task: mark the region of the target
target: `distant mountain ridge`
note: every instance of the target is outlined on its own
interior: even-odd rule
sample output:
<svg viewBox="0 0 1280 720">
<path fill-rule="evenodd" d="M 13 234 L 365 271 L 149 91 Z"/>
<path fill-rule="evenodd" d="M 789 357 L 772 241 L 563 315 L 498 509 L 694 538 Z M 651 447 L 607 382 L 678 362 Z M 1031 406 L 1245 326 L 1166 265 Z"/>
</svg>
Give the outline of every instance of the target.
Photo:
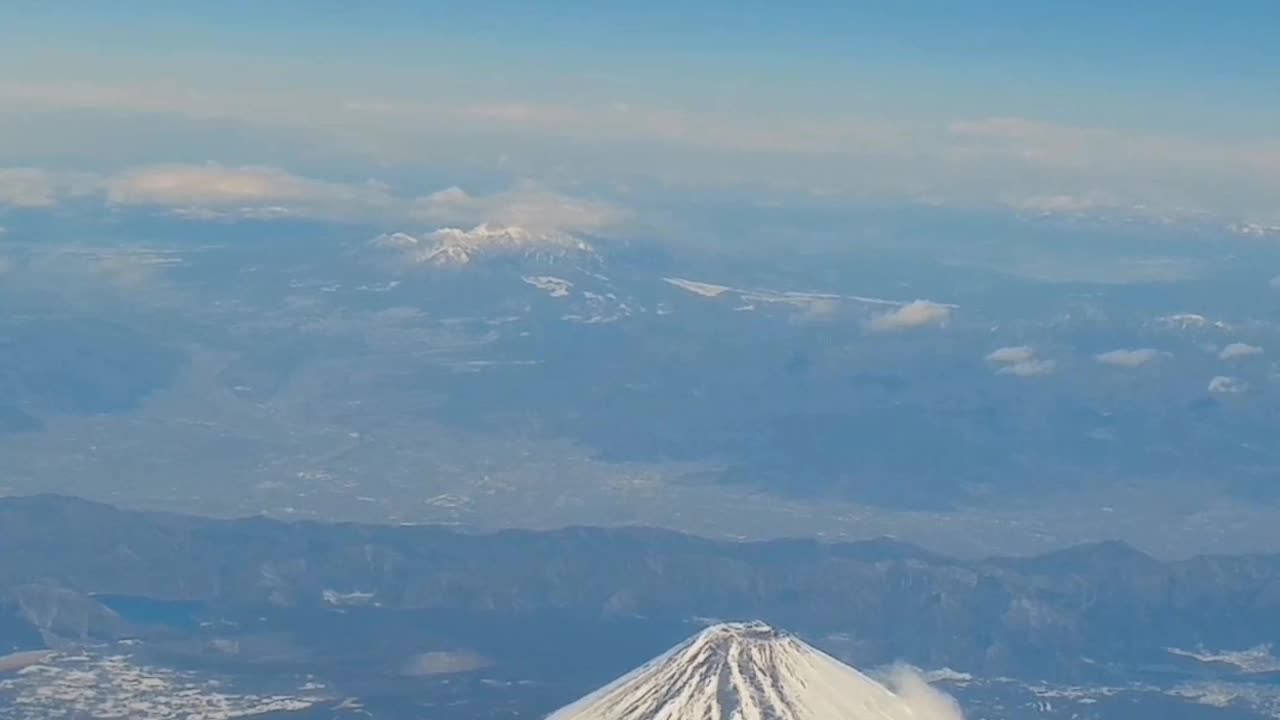
<svg viewBox="0 0 1280 720">
<path fill-rule="evenodd" d="M 504 226 L 485 223 L 468 229 L 448 227 L 420 235 L 398 232 L 382 235 L 374 239 L 373 245 L 403 252 L 408 260 L 414 263 L 439 267 L 467 265 L 487 257 L 513 256 L 546 262 L 569 258 L 595 258 L 595 250 L 589 242 L 568 233 L 556 231 L 534 231 L 518 226 Z"/>
<path fill-rule="evenodd" d="M 95 594 L 147 597 L 217 607 L 335 608 L 358 605 L 383 610 L 556 611 L 599 617 L 757 617 L 812 637 L 834 637 L 870 663 L 906 659 L 919 665 L 1015 675 L 1095 672 L 1108 662 L 1166 662 L 1168 647 L 1248 648 L 1280 641 L 1280 556 L 1204 557 L 1170 563 L 1151 558 L 1121 543 L 1100 543 L 1028 559 L 952 560 L 889 541 L 829 544 L 810 541 L 722 542 L 646 528 L 570 528 L 554 531 L 463 532 L 443 527 L 292 523 L 263 519 L 223 520 L 121 511 L 108 506 L 57 496 L 0 498 L 0 606 L 49 638 L 91 638 L 128 632 L 93 599 Z"/>
</svg>

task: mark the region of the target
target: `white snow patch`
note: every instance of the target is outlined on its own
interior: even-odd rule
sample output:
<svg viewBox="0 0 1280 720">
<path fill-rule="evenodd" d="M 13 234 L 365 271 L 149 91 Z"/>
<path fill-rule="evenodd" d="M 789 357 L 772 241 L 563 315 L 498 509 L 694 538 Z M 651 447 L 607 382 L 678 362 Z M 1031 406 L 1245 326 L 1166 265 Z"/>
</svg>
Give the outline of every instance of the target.
<svg viewBox="0 0 1280 720">
<path fill-rule="evenodd" d="M 1156 324 L 1166 329 L 1175 330 L 1194 330 L 1205 329 L 1210 327 L 1221 330 L 1227 330 L 1231 328 L 1226 322 L 1218 320 L 1214 321 L 1201 314 L 1195 313 L 1176 313 L 1157 318 Z"/>
<path fill-rule="evenodd" d="M 552 297 L 566 297 L 570 295 L 571 289 L 574 285 L 571 281 L 551 276 L 523 276 L 522 280 L 526 283 L 534 287 L 545 291 Z"/>
<path fill-rule="evenodd" d="M 957 671 L 949 667 L 945 667 L 939 669 L 920 672 L 921 677 L 930 683 L 943 682 L 960 685 L 964 685 L 972 682 L 975 678 L 972 674 L 965 672 Z"/>
<path fill-rule="evenodd" d="M 322 597 L 327 604 L 334 606 L 360 606 L 372 604 L 374 593 L 361 591 L 341 592 L 330 589 L 325 589 L 322 593 Z"/>
<path fill-rule="evenodd" d="M 1170 647 L 1165 649 L 1170 654 L 1193 659 L 1203 663 L 1225 664 L 1233 666 L 1245 673 L 1261 673 L 1280 672 L 1280 661 L 1273 653 L 1273 646 L 1268 643 L 1243 650 L 1229 651 L 1211 651 L 1202 649 L 1194 651 Z"/>
<path fill-rule="evenodd" d="M 674 286 L 679 287 L 690 292 L 701 296 L 714 298 L 732 290 L 731 287 L 695 281 L 680 278 L 664 277 L 664 281 Z"/>
<path fill-rule="evenodd" d="M 898 300 L 858 295 L 845 295 L 833 293 L 798 291 L 780 291 L 765 289 L 748 289 L 672 277 L 663 277 L 664 282 L 704 297 L 715 298 L 727 294 L 735 295 L 747 306 L 754 307 L 754 303 L 791 305 L 805 311 L 817 306 L 829 306 L 833 303 L 846 301 L 869 305 L 876 305 L 902 309 L 925 301 L 906 302 Z M 956 309 L 956 305 L 944 303 L 929 303 L 930 305 L 948 310 Z"/>
<path fill-rule="evenodd" d="M 1160 318 L 1160 322 L 1166 325 L 1185 329 L 1206 327 L 1209 323 L 1208 319 L 1203 315 L 1195 313 L 1178 313 L 1165 316 Z"/>
<path fill-rule="evenodd" d="M 0 693 L 23 711 L 22 717 L 55 718 L 59 717 L 144 718 L 151 720 L 181 720 L 185 719 L 220 720 L 273 713 L 298 712 L 312 707 L 319 700 L 310 689 L 303 695 L 255 695 L 234 693 L 223 687 L 220 681 L 166 668 L 135 664 L 129 655 L 89 656 L 51 653 L 43 663 L 26 666 L 13 676 L 0 679 Z"/>
</svg>

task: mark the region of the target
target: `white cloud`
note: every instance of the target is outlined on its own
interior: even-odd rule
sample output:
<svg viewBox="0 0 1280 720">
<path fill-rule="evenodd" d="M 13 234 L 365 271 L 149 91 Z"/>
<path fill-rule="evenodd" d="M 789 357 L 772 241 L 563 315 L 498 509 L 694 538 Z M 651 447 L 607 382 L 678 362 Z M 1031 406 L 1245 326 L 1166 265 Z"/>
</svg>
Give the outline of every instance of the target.
<svg viewBox="0 0 1280 720">
<path fill-rule="evenodd" d="M 1038 358 L 1035 349 L 1030 346 L 1006 346 L 993 351 L 986 356 L 987 362 L 1000 366 L 996 373 L 1004 375 L 1010 375 L 1018 377 L 1034 377 L 1052 374 L 1056 369 L 1056 361 Z"/>
<path fill-rule="evenodd" d="M 396 202 L 384 186 L 373 184 L 351 184 L 318 180 L 295 175 L 278 168 L 262 166 L 180 165 L 161 165 L 134 169 L 106 179 L 103 183 L 104 196 L 111 205 L 161 207 L 193 218 L 228 216 L 263 218 L 295 216 L 310 217 L 346 217 L 393 210 Z"/>
<path fill-rule="evenodd" d="M 32 168 L 12 168 L 10 169 L 0 169 L 0 204 L 24 208 L 41 208 L 56 205 L 56 195 L 55 184 L 49 172 Z"/>
<path fill-rule="evenodd" d="M 1207 390 L 1212 393 L 1229 394 L 1242 393 L 1247 389 L 1247 385 L 1242 381 L 1237 378 L 1226 376 L 1215 376 L 1210 381 L 1208 385 Z"/>
<path fill-rule="evenodd" d="M 913 710 L 913 716 L 933 720 L 964 720 L 963 711 L 955 699 L 930 685 L 917 669 L 900 663 L 892 667 L 887 678 L 887 686 Z"/>
<path fill-rule="evenodd" d="M 1026 346 L 1005 346 L 997 349 L 988 354 L 985 359 L 989 362 L 999 364 L 1009 364 L 1024 363 L 1034 359 L 1035 353 L 1034 347 Z"/>
<path fill-rule="evenodd" d="M 951 306 L 925 300 L 916 300 L 901 307 L 873 318 L 870 323 L 870 328 L 875 331 L 894 331 L 939 325 L 945 322 L 951 316 Z"/>
<path fill-rule="evenodd" d="M 457 187 L 451 187 L 416 200 L 410 214 L 414 219 L 440 225 L 460 225 L 471 226 L 485 224 L 520 227 L 535 232 L 599 233 L 615 227 L 626 218 L 626 213 L 612 204 L 572 197 L 529 183 L 521 183 L 511 190 L 487 196 L 474 196 Z"/>
<path fill-rule="evenodd" d="M 1052 374 L 1056 369 L 1056 362 L 1052 360 L 1032 359 L 1007 365 L 999 370 L 998 374 L 1022 377 L 1037 377 Z"/>
<path fill-rule="evenodd" d="M 1270 279 L 1269 286 L 1274 289 L 1280 289 L 1280 274 Z"/>
<path fill-rule="evenodd" d="M 1241 342 L 1234 342 L 1223 347 L 1219 353 L 1220 358 L 1226 360 L 1232 360 L 1245 358 L 1263 354 L 1264 350 L 1260 347 Z"/>
<path fill-rule="evenodd" d="M 1142 348 L 1140 349 L 1119 349 L 1101 353 L 1095 356 L 1096 360 L 1100 363 L 1117 367 L 1134 368 L 1148 364 L 1158 358 L 1160 354 L 1157 350 L 1150 348 Z"/>
</svg>

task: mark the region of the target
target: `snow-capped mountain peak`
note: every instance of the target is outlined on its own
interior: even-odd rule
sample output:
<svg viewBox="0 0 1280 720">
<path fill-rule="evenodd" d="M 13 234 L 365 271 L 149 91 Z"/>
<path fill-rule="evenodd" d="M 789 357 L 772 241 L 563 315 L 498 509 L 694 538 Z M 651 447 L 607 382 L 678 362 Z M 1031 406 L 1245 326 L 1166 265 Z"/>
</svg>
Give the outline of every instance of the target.
<svg viewBox="0 0 1280 720">
<path fill-rule="evenodd" d="M 722 624 L 710 627 L 682 644 L 597 691 L 549 716 L 547 720 L 947 720 L 960 716 L 952 705 L 918 702 L 894 692 L 861 673 L 791 635 L 759 622 Z"/>
<path fill-rule="evenodd" d="M 415 263 L 439 266 L 465 265 L 486 256 L 518 256 L 547 261 L 552 261 L 567 257 L 594 257 L 595 251 L 591 244 L 570 234 L 557 231 L 535 231 L 519 226 L 503 226 L 483 223 L 470 229 L 442 228 L 421 236 L 400 232 L 384 235 L 375 239 L 375 245 L 402 251 Z"/>
</svg>

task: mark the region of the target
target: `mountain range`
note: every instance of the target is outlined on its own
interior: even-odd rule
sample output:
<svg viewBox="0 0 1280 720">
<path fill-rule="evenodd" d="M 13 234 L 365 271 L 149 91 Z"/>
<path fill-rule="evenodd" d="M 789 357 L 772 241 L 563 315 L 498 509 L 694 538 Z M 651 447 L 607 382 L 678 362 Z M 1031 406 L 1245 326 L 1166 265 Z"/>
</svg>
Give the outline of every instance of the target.
<svg viewBox="0 0 1280 720">
<path fill-rule="evenodd" d="M 896 661 L 996 675 L 1098 678 L 1118 669 L 1198 666 L 1193 657 L 1280 643 L 1280 555 L 1208 556 L 1173 562 L 1157 560 L 1119 542 L 1092 544 L 1034 557 L 965 561 L 947 558 L 889 539 L 844 544 L 796 540 L 743 543 L 713 541 L 661 530 L 629 527 L 471 533 L 442 527 L 296 523 L 262 519 L 224 520 L 120 511 L 109 506 L 55 496 L 0 498 L 0 608 L 0 646 L 16 651 L 96 639 L 148 636 L 156 614 L 121 612 L 121 607 L 171 608 L 163 614 L 203 618 L 203 626 L 158 622 L 166 630 L 229 643 L 242 631 L 218 625 L 217 617 L 238 613 L 298 613 L 342 619 L 347 612 L 386 614 L 459 612 L 611 619 L 757 618 L 785 627 L 867 665 Z"/>
</svg>

